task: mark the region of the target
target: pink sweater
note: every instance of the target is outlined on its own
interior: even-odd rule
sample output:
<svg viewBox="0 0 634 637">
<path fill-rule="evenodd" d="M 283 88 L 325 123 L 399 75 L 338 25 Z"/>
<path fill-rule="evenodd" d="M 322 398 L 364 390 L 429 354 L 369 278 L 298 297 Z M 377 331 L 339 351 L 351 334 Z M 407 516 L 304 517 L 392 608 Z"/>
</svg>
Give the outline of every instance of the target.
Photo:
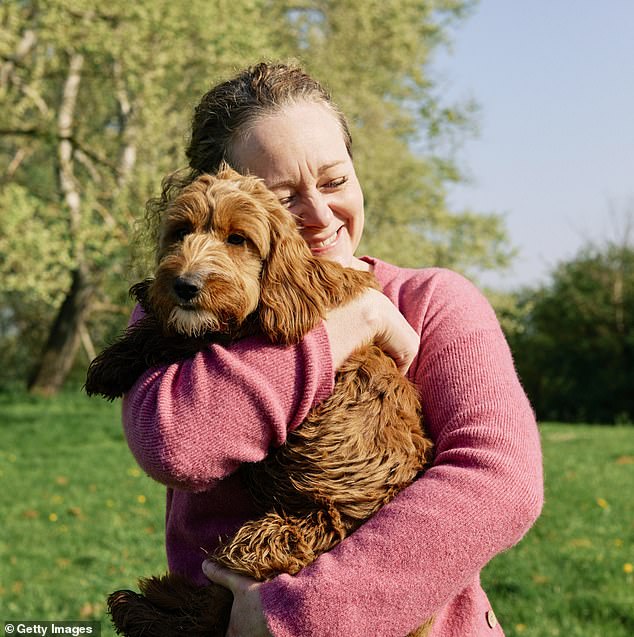
<svg viewBox="0 0 634 637">
<path fill-rule="evenodd" d="M 534 415 L 516 375 L 509 350 L 491 306 L 470 282 L 452 272 L 439 269 L 409 270 L 366 257 L 390 299 L 422 337 L 420 350 L 408 373 L 422 396 L 426 428 L 435 442 L 436 456 L 432 467 L 343 543 L 295 576 L 282 575 L 261 586 L 261 598 L 271 633 L 277 637 L 403 637 L 432 614 L 436 617 L 432 637 L 503 635 L 479 581 L 480 570 L 497 554 L 518 542 L 540 513 L 543 499 L 541 451 Z M 309 410 L 332 391 L 334 377 L 326 332 L 323 325 L 310 332 L 299 346 L 275 347 L 258 338 L 246 339 L 226 348 L 216 345 L 185 362 L 148 371 L 124 399 L 123 419 L 128 442 L 139 464 L 150 476 L 167 485 L 166 543 L 169 568 L 203 583 L 201 546 L 212 550 L 220 537 L 233 531 L 253 513 L 252 503 L 233 473 L 241 462 L 261 460 L 272 446 L 283 444 L 288 430 L 299 426 Z"/>
</svg>

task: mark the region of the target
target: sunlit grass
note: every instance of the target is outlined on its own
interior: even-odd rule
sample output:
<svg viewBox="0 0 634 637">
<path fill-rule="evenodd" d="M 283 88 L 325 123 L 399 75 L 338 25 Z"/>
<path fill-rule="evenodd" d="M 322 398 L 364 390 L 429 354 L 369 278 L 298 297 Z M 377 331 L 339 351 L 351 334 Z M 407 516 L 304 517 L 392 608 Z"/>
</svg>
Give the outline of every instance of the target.
<svg viewBox="0 0 634 637">
<path fill-rule="evenodd" d="M 105 596 L 114 589 L 133 586 L 139 574 L 161 573 L 164 569 L 164 490 L 140 472 L 126 446 L 121 430 L 118 405 L 79 396 L 65 396 L 51 401 L 31 399 L 10 402 L 4 397 L 0 402 L 0 503 L 4 526 L 0 548 L 0 563 L 4 572 L 0 585 L 1 619 L 101 619 L 103 635 L 113 635 L 105 618 Z"/>
<path fill-rule="evenodd" d="M 500 556 L 484 572 L 483 583 L 508 636 L 535 637 L 555 636 L 570 637 L 626 637 L 634 634 L 634 517 L 634 432 L 633 428 L 546 424 L 542 426 L 546 481 L 546 503 L 541 518 L 520 545 Z"/>
<path fill-rule="evenodd" d="M 0 396 L 0 504 L 3 520 L 0 548 L 0 619 L 101 619 L 104 636 L 114 635 L 105 616 L 104 597 L 113 590 L 133 586 L 138 576 L 164 571 L 164 489 L 146 477 L 136 465 L 122 437 L 118 405 L 78 395 L 65 394 L 53 400 Z M 549 425 L 542 426 L 546 473 L 546 505 L 541 519 L 520 545 L 492 561 L 483 574 L 483 584 L 508 637 L 627 637 L 634 631 L 634 428 Z"/>
</svg>

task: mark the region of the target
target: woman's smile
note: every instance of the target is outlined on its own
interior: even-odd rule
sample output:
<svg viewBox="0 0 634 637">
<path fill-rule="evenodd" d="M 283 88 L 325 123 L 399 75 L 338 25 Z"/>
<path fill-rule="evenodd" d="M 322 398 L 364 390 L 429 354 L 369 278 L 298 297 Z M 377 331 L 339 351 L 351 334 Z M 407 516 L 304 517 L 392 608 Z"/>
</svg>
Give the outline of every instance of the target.
<svg viewBox="0 0 634 637">
<path fill-rule="evenodd" d="M 301 235 L 315 255 L 337 262 L 346 267 L 368 269 L 367 264 L 357 259 L 354 254 L 361 238 L 364 221 L 363 196 L 339 123 L 333 112 L 322 104 L 301 101 L 286 107 L 279 112 L 258 119 L 233 146 L 231 159 L 240 171 L 258 175 L 277 196 L 280 201 L 296 218 Z"/>
<path fill-rule="evenodd" d="M 325 238 L 311 237 L 304 235 L 304 237 L 312 251 L 317 254 L 325 251 L 336 243 L 339 238 L 339 232 L 345 226 L 341 225 L 337 230 Z"/>
</svg>

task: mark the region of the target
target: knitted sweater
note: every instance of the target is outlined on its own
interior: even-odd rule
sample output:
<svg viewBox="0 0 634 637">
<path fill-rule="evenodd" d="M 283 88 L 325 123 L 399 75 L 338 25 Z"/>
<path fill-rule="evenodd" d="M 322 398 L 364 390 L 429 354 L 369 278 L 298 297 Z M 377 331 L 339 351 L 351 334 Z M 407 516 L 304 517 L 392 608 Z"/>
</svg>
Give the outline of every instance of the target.
<svg viewBox="0 0 634 637">
<path fill-rule="evenodd" d="M 261 600 L 271 633 L 277 637 L 402 637 L 433 614 L 433 637 L 503 635 L 479 581 L 479 572 L 493 556 L 517 543 L 540 514 L 543 498 L 542 468 L 539 438 L 534 416 L 514 370 L 511 355 L 492 308 L 471 283 L 455 273 L 440 269 L 406 270 L 366 257 L 387 295 L 421 336 L 421 347 L 408 373 L 421 392 L 425 427 L 435 443 L 435 460 L 426 473 L 339 545 L 295 576 L 281 575 L 261 585 Z M 283 443 L 288 432 L 300 424 L 310 409 L 333 390 L 334 378 L 327 334 L 323 324 L 311 331 L 298 346 L 276 347 L 255 336 L 226 347 L 214 346 L 184 362 L 148 371 L 124 398 L 123 420 L 129 446 L 144 471 L 167 486 L 166 543 L 169 568 L 206 584 L 200 566 L 205 556 L 200 547 L 213 550 L 219 538 L 233 532 L 254 513 L 252 503 L 234 472 L 241 463 L 261 460 L 270 448 Z"/>
</svg>

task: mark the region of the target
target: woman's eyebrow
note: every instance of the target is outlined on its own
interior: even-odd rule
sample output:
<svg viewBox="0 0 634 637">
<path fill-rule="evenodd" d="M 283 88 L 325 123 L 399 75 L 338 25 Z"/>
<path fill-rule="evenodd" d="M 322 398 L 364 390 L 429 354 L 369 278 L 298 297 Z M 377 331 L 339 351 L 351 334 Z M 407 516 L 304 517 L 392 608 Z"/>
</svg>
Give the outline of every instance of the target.
<svg viewBox="0 0 634 637">
<path fill-rule="evenodd" d="M 267 185 L 269 190 L 275 190 L 287 188 L 292 188 L 295 184 L 295 180 L 280 180 Z"/>
<path fill-rule="evenodd" d="M 321 175 L 326 172 L 332 168 L 333 168 L 346 163 L 346 160 L 337 160 L 332 162 L 325 164 L 320 167 L 318 171 L 318 175 Z"/>
</svg>

